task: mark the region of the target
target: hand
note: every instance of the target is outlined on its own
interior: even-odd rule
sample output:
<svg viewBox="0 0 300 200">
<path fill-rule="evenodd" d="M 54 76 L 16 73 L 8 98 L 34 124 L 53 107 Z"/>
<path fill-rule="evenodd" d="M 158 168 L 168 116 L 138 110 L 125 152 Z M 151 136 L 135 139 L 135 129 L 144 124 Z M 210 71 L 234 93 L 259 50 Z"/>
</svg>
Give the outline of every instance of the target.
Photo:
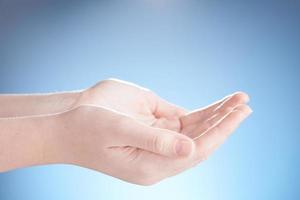
<svg viewBox="0 0 300 200">
<path fill-rule="evenodd" d="M 133 183 L 145 185 L 153 184 L 167 177 L 174 175 L 195 165 L 208 157 L 247 116 L 251 113 L 251 109 L 247 106 L 248 96 L 243 93 L 237 93 L 229 96 L 208 107 L 191 112 L 167 102 L 148 90 L 125 82 L 114 80 L 106 80 L 85 91 L 81 99 L 79 107 L 63 114 L 62 120 L 65 128 L 61 131 L 65 139 L 61 141 L 62 152 L 67 152 L 63 160 L 78 165 L 94 169 Z M 178 139 L 184 141 L 183 146 L 176 148 Z M 176 149 L 180 152 L 178 156 Z"/>
</svg>

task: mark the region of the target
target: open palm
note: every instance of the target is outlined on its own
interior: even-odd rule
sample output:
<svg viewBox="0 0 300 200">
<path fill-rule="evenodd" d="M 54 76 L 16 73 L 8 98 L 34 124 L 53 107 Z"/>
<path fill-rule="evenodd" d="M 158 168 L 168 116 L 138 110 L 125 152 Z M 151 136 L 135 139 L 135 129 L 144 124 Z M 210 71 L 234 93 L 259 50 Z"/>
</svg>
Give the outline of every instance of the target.
<svg viewBox="0 0 300 200">
<path fill-rule="evenodd" d="M 190 112 L 182 108 L 172 104 L 161 98 L 149 90 L 130 83 L 118 80 L 104 80 L 88 90 L 85 97 L 82 102 L 89 104 L 93 104 L 111 109 L 126 115 L 140 123 L 160 129 L 165 129 L 186 135 L 195 141 L 196 149 L 194 155 L 186 159 L 176 159 L 170 158 L 136 148 L 130 147 L 126 147 L 114 148 L 115 152 L 121 156 L 126 158 L 125 162 L 130 162 L 133 164 L 143 164 L 148 170 L 158 170 L 157 179 L 160 179 L 159 171 L 174 166 L 169 175 L 173 175 L 185 169 L 195 165 L 209 156 L 226 138 L 243 120 L 251 112 L 250 108 L 246 105 L 249 99 L 245 93 L 239 92 L 228 96 L 218 101 L 207 107 Z M 150 162 L 145 164 L 145 160 Z"/>
<path fill-rule="evenodd" d="M 185 109 L 172 104 L 161 98 L 151 91 L 145 88 L 127 82 L 114 79 L 111 79 L 102 81 L 91 88 L 88 94 L 88 102 L 85 103 L 101 106 L 120 112 L 150 126 L 167 129 L 185 134 L 193 138 L 199 135 L 212 126 L 230 112 L 237 106 L 242 106 L 248 102 L 249 98 L 245 93 L 239 92 L 228 96 L 218 101 L 207 107 L 190 112 Z"/>
</svg>

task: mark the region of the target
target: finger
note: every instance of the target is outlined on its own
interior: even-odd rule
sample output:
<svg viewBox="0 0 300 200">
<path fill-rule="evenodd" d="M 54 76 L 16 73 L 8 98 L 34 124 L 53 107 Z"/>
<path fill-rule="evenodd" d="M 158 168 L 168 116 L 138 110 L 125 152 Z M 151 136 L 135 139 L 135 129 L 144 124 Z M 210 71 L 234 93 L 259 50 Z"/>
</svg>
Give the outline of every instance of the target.
<svg viewBox="0 0 300 200">
<path fill-rule="evenodd" d="M 203 122 L 198 124 L 193 130 L 185 134 L 191 138 L 195 138 L 197 137 L 207 130 L 211 127 L 212 127 L 220 120 L 224 118 L 224 116 L 225 116 L 233 110 L 235 108 L 228 107 L 225 109 L 223 109 L 219 111 L 211 117 L 207 119 Z"/>
<path fill-rule="evenodd" d="M 246 103 L 250 100 L 249 99 L 248 95 L 242 92 L 237 92 L 232 95 L 224 98 L 224 99 L 217 103 L 211 106 L 206 109 L 197 111 L 185 116 L 180 119 L 181 121 L 181 128 L 183 134 L 188 135 L 191 137 L 194 137 L 195 131 L 198 127 L 203 125 L 202 124 L 209 119 L 210 119 L 219 113 L 225 112 L 232 109 L 237 105 Z"/>
<path fill-rule="evenodd" d="M 193 111 L 189 113 L 181 119 L 183 124 L 186 125 L 192 124 L 198 121 L 202 118 L 208 113 L 210 113 L 223 103 L 226 100 L 232 96 L 233 95 L 228 95 L 222 99 L 210 105 L 203 108 L 198 109 Z"/>
<path fill-rule="evenodd" d="M 247 103 L 249 101 L 249 97 L 246 93 L 242 92 L 236 92 L 236 93 L 229 95 L 218 101 L 208 106 L 198 110 L 192 112 L 181 118 L 182 123 L 184 126 L 188 125 L 193 124 L 202 120 L 208 116 L 211 116 L 217 110 L 226 102 L 227 102 L 226 106 L 234 103 L 237 104 Z"/>
<path fill-rule="evenodd" d="M 249 97 L 246 93 L 241 92 L 237 92 L 231 97 L 223 102 L 222 104 L 215 108 L 214 113 L 223 112 L 223 110 L 228 110 L 232 109 L 238 105 L 240 104 L 244 104 L 248 103 L 250 98 Z"/>
<path fill-rule="evenodd" d="M 222 144 L 229 135 L 237 128 L 240 123 L 250 115 L 252 111 L 250 107 L 246 105 L 239 105 L 239 106 L 229 113 L 221 120 L 214 126 L 195 139 L 197 160 L 202 160 L 207 158 L 212 152 L 215 149 Z"/>
<path fill-rule="evenodd" d="M 149 127 L 141 123 L 137 122 L 133 120 L 125 126 L 127 126 L 125 134 L 121 134 L 122 139 L 124 143 L 124 145 L 138 148 L 155 153 L 166 156 L 173 157 L 185 157 L 190 155 L 194 150 L 195 146 L 193 140 L 186 136 L 169 130 L 151 127 Z"/>
</svg>

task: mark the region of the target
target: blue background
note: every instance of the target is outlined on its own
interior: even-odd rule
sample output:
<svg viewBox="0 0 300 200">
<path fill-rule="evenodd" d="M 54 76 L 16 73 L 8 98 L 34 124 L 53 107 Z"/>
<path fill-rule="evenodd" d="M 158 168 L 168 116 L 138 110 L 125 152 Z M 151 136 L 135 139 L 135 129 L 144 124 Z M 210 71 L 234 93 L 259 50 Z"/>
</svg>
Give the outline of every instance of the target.
<svg viewBox="0 0 300 200">
<path fill-rule="evenodd" d="M 299 131 L 300 97 L 299 91 L 300 81 L 300 2 L 296 0 L 268 1 L 206 0 L 111 0 L 104 1 L 32 0 L 24 1 L 13 0 L 0 2 L 0 93 L 17 93 L 50 92 L 85 88 L 105 78 L 114 77 L 137 83 L 153 90 L 168 100 L 191 109 L 204 106 L 236 90 L 242 90 L 248 92 L 252 98 L 251 103 L 254 113 L 209 160 L 190 170 L 150 187 L 136 186 L 94 171 L 74 166 L 59 165 L 43 166 L 22 169 L 0 174 L 0 200 L 29 199 L 33 200 L 62 199 L 191 199 L 199 200 L 222 199 L 227 200 L 300 199 L 300 168 L 299 149 L 300 137 Z"/>
</svg>

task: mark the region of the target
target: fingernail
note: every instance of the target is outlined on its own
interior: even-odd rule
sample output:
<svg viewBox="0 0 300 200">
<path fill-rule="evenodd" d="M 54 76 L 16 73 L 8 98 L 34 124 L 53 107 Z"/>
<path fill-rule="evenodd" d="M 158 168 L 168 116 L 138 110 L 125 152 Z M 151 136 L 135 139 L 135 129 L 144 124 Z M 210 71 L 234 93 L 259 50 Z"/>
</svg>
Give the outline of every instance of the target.
<svg viewBox="0 0 300 200">
<path fill-rule="evenodd" d="M 253 111 L 250 107 L 250 114 L 254 113 L 253 112 Z"/>
<path fill-rule="evenodd" d="M 250 102 L 250 96 L 248 94 L 244 93 L 246 99 L 245 102 L 248 103 Z"/>
<path fill-rule="evenodd" d="M 253 110 L 249 107 L 248 106 L 247 116 L 248 116 L 253 113 Z"/>
<path fill-rule="evenodd" d="M 184 140 L 178 140 L 176 144 L 176 152 L 178 156 L 187 156 L 191 153 L 192 149 L 192 145 L 190 141 Z"/>
</svg>

